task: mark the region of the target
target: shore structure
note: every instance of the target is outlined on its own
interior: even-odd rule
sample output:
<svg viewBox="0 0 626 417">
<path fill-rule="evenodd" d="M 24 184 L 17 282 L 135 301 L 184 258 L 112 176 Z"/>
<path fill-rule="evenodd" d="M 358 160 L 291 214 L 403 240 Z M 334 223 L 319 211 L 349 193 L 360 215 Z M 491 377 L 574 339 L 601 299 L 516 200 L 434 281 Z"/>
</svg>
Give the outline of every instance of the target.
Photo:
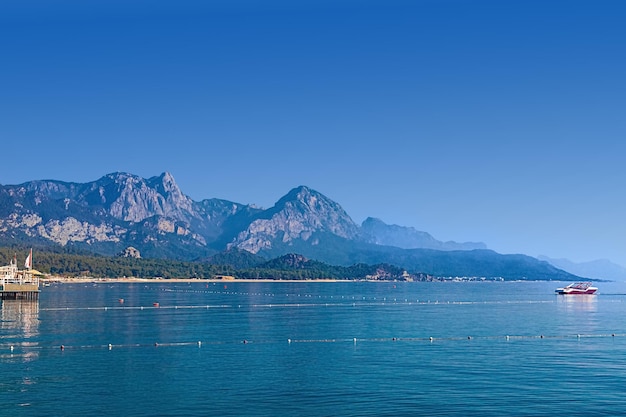
<svg viewBox="0 0 626 417">
<path fill-rule="evenodd" d="M 25 262 L 25 269 L 21 270 L 18 269 L 16 256 L 11 260 L 9 265 L 4 266 L 0 266 L 0 300 L 11 299 L 37 300 L 40 292 L 39 285 L 39 273 L 32 269 L 32 248 Z"/>
</svg>

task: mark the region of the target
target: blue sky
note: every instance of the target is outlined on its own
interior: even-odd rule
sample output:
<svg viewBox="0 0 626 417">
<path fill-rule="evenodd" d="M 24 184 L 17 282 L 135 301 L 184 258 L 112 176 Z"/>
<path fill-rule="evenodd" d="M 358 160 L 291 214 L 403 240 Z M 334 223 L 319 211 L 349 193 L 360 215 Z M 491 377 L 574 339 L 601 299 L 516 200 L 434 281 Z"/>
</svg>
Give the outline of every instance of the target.
<svg viewBox="0 0 626 417">
<path fill-rule="evenodd" d="M 55 1 L 7 0 L 0 5 L 0 140 L 4 151 L 0 184 L 17 184 L 36 179 L 88 182 L 120 170 L 147 178 L 170 171 L 185 194 L 196 200 L 215 197 L 269 208 L 293 187 L 305 184 L 338 202 L 358 224 L 369 216 L 428 232 L 440 240 L 481 241 L 500 253 L 520 253 L 581 261 L 605 258 L 626 266 L 626 163 L 626 1 L 443 0 L 383 1 L 320 0 L 314 1 Z"/>
</svg>

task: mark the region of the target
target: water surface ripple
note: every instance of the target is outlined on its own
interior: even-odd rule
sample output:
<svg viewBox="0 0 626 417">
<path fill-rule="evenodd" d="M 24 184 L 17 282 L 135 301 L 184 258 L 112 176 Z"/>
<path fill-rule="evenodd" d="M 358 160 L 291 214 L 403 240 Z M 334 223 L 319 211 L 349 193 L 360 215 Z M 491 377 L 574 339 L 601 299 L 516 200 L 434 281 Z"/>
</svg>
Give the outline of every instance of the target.
<svg viewBox="0 0 626 417">
<path fill-rule="evenodd" d="M 59 284 L 44 288 L 39 302 L 3 300 L 0 327 L 0 399 L 4 415 L 21 416 L 63 415 L 188 416 L 500 416 L 576 415 L 593 416 L 626 414 L 626 398 L 622 394 L 626 381 L 626 286 L 622 283 L 601 283 L 599 295 L 578 297 L 554 295 L 554 289 L 563 283 L 534 282 L 436 283 L 303 282 L 201 283 L 166 283 L 130 283 Z"/>
</svg>

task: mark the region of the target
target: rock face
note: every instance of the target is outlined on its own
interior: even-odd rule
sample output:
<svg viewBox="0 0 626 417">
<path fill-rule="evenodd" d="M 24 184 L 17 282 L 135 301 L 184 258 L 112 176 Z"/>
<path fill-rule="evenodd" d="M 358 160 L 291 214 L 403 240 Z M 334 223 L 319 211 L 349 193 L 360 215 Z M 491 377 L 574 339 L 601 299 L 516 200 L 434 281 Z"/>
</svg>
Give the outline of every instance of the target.
<svg viewBox="0 0 626 417">
<path fill-rule="evenodd" d="M 458 244 L 454 242 L 439 242 L 427 233 L 395 225 L 390 226 L 377 219 L 367 219 L 361 227 L 355 223 L 340 205 L 316 191 L 304 186 L 292 189 L 272 207 L 265 210 L 252 206 L 214 198 L 196 202 L 187 197 L 179 188 L 171 174 L 166 172 L 158 176 L 146 179 L 127 173 L 112 173 L 90 183 L 71 183 L 51 180 L 30 182 L 18 185 L 0 185 L 0 244 L 10 245 L 16 242 L 35 242 L 45 245 L 72 245 L 107 255 L 123 253 L 127 256 L 141 253 L 143 257 L 171 258 L 189 260 L 203 258 L 228 249 L 245 250 L 254 254 L 270 254 L 274 256 L 310 248 L 321 247 L 331 251 L 341 250 L 351 245 L 368 244 L 395 246 L 402 248 L 467 249 L 484 248 L 483 244 Z"/>
<path fill-rule="evenodd" d="M 140 252 L 135 248 L 133 247 L 129 247 L 119 254 L 120 257 L 133 258 L 137 258 L 137 259 L 141 258 Z"/>
<path fill-rule="evenodd" d="M 147 248 L 151 255 L 159 257 L 163 254 L 184 253 L 189 257 L 207 253 L 207 244 L 221 234 L 222 224 L 241 211 L 249 213 L 248 206 L 217 199 L 195 202 L 182 193 L 171 174 L 165 172 L 161 176 L 145 179 L 126 173 L 111 173 L 93 182 L 82 184 L 57 181 L 36 181 L 14 186 L 0 186 L 0 242 L 31 239 L 62 245 L 73 244 L 87 246 L 92 250 L 107 254 L 117 253 L 131 244 L 136 247 Z"/>
<path fill-rule="evenodd" d="M 247 228 L 241 232 L 229 246 L 246 250 L 252 253 L 257 253 L 262 250 L 272 248 L 274 242 L 288 243 L 297 240 L 307 241 L 314 245 L 318 243 L 311 238 L 318 232 L 327 232 L 346 239 L 356 239 L 359 233 L 358 227 L 343 209 L 338 204 L 319 193 L 304 186 L 301 186 L 293 189 L 277 202 L 275 206 L 251 222 Z"/>
</svg>

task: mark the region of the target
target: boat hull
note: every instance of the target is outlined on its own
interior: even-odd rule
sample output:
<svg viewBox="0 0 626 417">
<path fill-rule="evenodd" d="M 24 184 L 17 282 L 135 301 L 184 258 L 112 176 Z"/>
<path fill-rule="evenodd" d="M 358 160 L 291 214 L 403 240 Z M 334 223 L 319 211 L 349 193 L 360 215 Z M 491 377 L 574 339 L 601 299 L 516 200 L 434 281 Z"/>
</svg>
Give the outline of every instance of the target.
<svg viewBox="0 0 626 417">
<path fill-rule="evenodd" d="M 562 288 L 558 288 L 554 291 L 558 294 L 563 295 L 588 295 L 595 294 L 598 288 L 594 287 L 588 282 L 582 282 L 580 283 L 574 283 Z"/>
<path fill-rule="evenodd" d="M 588 290 L 584 291 L 568 291 L 556 289 L 556 293 L 562 295 L 586 295 L 595 294 L 597 290 L 597 289 Z"/>
</svg>

